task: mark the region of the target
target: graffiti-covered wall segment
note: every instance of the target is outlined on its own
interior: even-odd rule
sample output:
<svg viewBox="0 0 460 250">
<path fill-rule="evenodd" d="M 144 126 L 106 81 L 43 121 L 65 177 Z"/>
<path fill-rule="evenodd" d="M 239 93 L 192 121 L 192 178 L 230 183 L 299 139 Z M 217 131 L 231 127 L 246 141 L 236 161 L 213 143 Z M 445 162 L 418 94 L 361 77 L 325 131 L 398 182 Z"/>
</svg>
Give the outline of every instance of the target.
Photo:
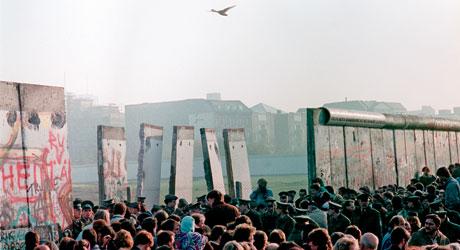
<svg viewBox="0 0 460 250">
<path fill-rule="evenodd" d="M 126 149 L 126 142 L 124 128 L 118 127 L 98 126 L 98 134 L 97 138 L 98 144 L 98 161 L 99 183 L 99 201 L 101 205 L 104 199 L 113 199 L 116 201 L 124 201 L 126 196 L 127 180 Z"/>
<path fill-rule="evenodd" d="M 0 82 L 0 229 L 59 224 L 64 227 L 70 223 L 72 210 L 70 205 L 71 201 L 71 167 L 67 144 L 67 128 L 63 88 L 5 82 Z"/>
</svg>

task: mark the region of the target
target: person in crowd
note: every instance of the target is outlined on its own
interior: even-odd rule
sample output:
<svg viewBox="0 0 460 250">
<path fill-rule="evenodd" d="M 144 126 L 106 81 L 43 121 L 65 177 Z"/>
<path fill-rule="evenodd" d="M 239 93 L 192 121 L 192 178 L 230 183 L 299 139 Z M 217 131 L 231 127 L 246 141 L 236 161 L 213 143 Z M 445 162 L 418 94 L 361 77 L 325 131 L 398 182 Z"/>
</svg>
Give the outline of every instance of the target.
<svg viewBox="0 0 460 250">
<path fill-rule="evenodd" d="M 422 175 L 419 177 L 419 181 L 426 187 L 431 184 L 436 180 L 436 178 L 433 174 L 432 176 L 430 169 L 426 166 L 425 165 L 422 169 Z"/>
<path fill-rule="evenodd" d="M 124 219 L 126 212 L 127 208 L 125 204 L 121 202 L 117 203 L 116 202 L 114 206 L 113 207 L 113 215 L 110 221 L 111 225 L 112 224 L 121 220 Z"/>
<path fill-rule="evenodd" d="M 344 232 L 347 227 L 351 224 L 350 219 L 344 215 L 339 211 L 343 208 L 342 207 L 341 205 L 334 202 L 329 202 L 328 217 L 327 216 L 328 226 L 328 231 L 331 235 L 334 232 Z"/>
<path fill-rule="evenodd" d="M 254 235 L 254 244 L 253 242 L 254 247 L 258 250 L 265 250 L 268 245 L 268 238 L 267 234 L 263 231 L 261 230 L 257 230 Z"/>
<path fill-rule="evenodd" d="M 308 203 L 308 210 L 307 215 L 316 223 L 321 227 L 324 228 L 328 228 L 327 213 L 324 211 L 320 209 L 321 205 L 319 201 L 320 198 L 317 198 L 312 201 Z"/>
<path fill-rule="evenodd" d="M 93 211 L 94 203 L 88 200 L 86 200 L 81 203 L 82 208 L 81 220 L 82 222 L 84 227 L 92 223 L 94 214 Z"/>
<path fill-rule="evenodd" d="M 207 240 L 204 236 L 196 232 L 195 231 L 195 221 L 193 217 L 189 216 L 186 216 L 181 220 L 180 229 L 175 236 L 175 249 L 182 250 L 202 250 L 206 244 Z"/>
<path fill-rule="evenodd" d="M 404 227 L 405 221 L 405 219 L 400 215 L 395 215 L 390 219 L 389 226 L 387 233 L 384 236 L 382 240 L 382 245 L 381 249 L 383 250 L 387 250 L 392 246 L 391 235 L 391 234 L 394 229 L 395 228 L 399 226 Z"/>
<path fill-rule="evenodd" d="M 273 197 L 273 193 L 272 190 L 267 187 L 268 183 L 266 179 L 262 178 L 260 178 L 257 182 L 258 187 L 257 188 L 257 189 L 253 191 L 250 195 L 250 197 L 251 201 L 255 202 L 256 206 L 263 205 L 261 206 L 266 206 L 266 202 L 265 202 L 268 197 Z"/>
<path fill-rule="evenodd" d="M 285 241 L 286 241 L 286 237 L 283 231 L 278 229 L 275 229 L 270 233 L 268 241 L 271 243 L 275 243 L 279 245 L 281 243 Z"/>
<path fill-rule="evenodd" d="M 336 242 L 333 247 L 333 250 L 359 250 L 359 243 L 357 239 L 350 235 L 345 235 Z"/>
<path fill-rule="evenodd" d="M 40 239 L 39 235 L 36 232 L 30 231 L 25 234 L 25 249 L 28 250 L 32 250 L 39 245 Z"/>
<path fill-rule="evenodd" d="M 268 197 L 266 200 L 266 207 L 264 211 L 262 211 L 261 220 L 262 218 L 262 227 L 264 231 L 269 235 L 271 231 L 276 228 L 276 223 L 279 215 L 277 211 L 276 210 L 276 200 L 272 197 Z"/>
<path fill-rule="evenodd" d="M 235 206 L 225 203 L 223 199 L 223 195 L 220 191 L 216 190 L 211 190 L 207 195 L 207 199 L 208 203 L 211 207 L 209 211 L 207 211 L 205 215 L 206 219 L 206 224 L 211 228 L 217 225 L 222 225 L 226 226 L 229 223 L 235 221 L 236 217 L 240 216 L 240 212 Z"/>
<path fill-rule="evenodd" d="M 233 237 L 234 240 L 240 243 L 241 243 L 245 242 L 253 244 L 252 243 L 254 240 L 254 235 L 256 231 L 256 229 L 250 225 L 246 224 L 239 224 L 235 229 Z"/>
<path fill-rule="evenodd" d="M 360 229 L 355 225 L 351 225 L 347 227 L 344 232 L 345 234 L 353 236 L 356 240 L 357 240 L 361 239 L 362 233 Z"/>
<path fill-rule="evenodd" d="M 167 194 L 165 197 L 164 201 L 165 205 L 163 209 L 163 210 L 167 212 L 170 217 L 172 214 L 176 214 L 182 217 L 183 213 L 180 209 L 177 208 L 177 203 L 178 197 L 174 195 L 170 194 Z"/>
<path fill-rule="evenodd" d="M 170 249 L 174 249 L 175 239 L 175 235 L 173 232 L 166 230 L 161 230 L 158 232 L 157 239 L 156 237 L 158 247 L 166 246 L 170 248 Z"/>
<path fill-rule="evenodd" d="M 408 242 L 410 238 L 410 234 L 405 228 L 401 226 L 396 226 L 391 232 L 391 237 L 390 235 L 391 241 L 391 246 L 387 249 L 394 250 L 402 250 L 406 249 L 407 243 Z"/>
<path fill-rule="evenodd" d="M 332 242 L 327 230 L 323 228 L 317 228 L 319 229 L 315 229 L 308 234 L 307 243 L 310 249 L 311 250 L 332 250 Z"/>
<path fill-rule="evenodd" d="M 364 233 L 361 237 L 359 241 L 360 245 L 360 250 L 377 250 L 379 245 L 379 238 L 375 235 L 372 233 L 371 233 L 367 232 L 369 233 Z"/>
<path fill-rule="evenodd" d="M 439 230 L 441 222 L 441 220 L 438 216 L 434 214 L 426 215 L 424 226 L 419 230 L 412 235 L 408 243 L 409 246 L 417 246 L 438 245 L 447 245 L 450 243 L 448 238 Z"/>
<path fill-rule="evenodd" d="M 154 240 L 152 234 L 145 230 L 140 230 L 136 235 L 134 239 L 134 247 L 131 249 L 134 250 L 151 250 L 151 249 L 154 245 Z"/>
<path fill-rule="evenodd" d="M 381 220 L 380 213 L 369 205 L 369 200 L 370 196 L 366 193 L 362 193 L 357 197 L 359 201 L 360 207 L 357 211 L 357 215 L 359 218 L 357 226 L 360 228 L 363 233 L 370 232 L 379 237 L 381 237 L 382 230 L 381 229 Z"/>
<path fill-rule="evenodd" d="M 296 223 L 294 219 L 290 216 L 289 208 L 291 207 L 291 203 L 284 203 L 278 202 L 277 205 L 276 209 L 279 216 L 276 223 L 276 228 L 281 229 L 285 234 L 287 239 L 290 235 L 294 229 L 295 223 Z"/>
<path fill-rule="evenodd" d="M 446 207 L 446 208 L 460 212 L 460 185 L 458 181 L 452 177 L 450 172 L 449 171 L 446 167 L 441 167 L 436 171 L 436 175 L 439 177 L 440 181 L 444 187 L 445 191 L 444 196 L 444 203 Z"/>
<path fill-rule="evenodd" d="M 307 198 L 307 193 L 306 189 L 303 188 L 299 190 L 299 198 L 295 200 L 295 207 L 299 208 L 300 207 L 300 203 Z"/>
<path fill-rule="evenodd" d="M 261 215 L 256 211 L 250 207 L 251 202 L 250 200 L 240 199 L 239 200 L 239 210 L 242 215 L 245 215 L 249 217 L 251 221 L 253 226 L 257 229 L 262 229 L 262 222 Z"/>
<path fill-rule="evenodd" d="M 435 214 L 439 216 L 441 220 L 441 224 L 439 230 L 448 238 L 450 242 L 460 242 L 460 225 L 454 223 L 450 221 L 447 215 L 447 211 L 439 211 Z"/>
</svg>

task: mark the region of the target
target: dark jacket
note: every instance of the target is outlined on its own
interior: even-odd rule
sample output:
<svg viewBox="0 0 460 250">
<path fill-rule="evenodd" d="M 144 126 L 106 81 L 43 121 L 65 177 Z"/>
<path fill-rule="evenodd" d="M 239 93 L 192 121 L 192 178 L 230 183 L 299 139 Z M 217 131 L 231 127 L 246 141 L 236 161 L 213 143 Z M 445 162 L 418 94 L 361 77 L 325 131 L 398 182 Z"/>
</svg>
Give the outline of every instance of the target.
<svg viewBox="0 0 460 250">
<path fill-rule="evenodd" d="M 363 234 L 367 232 L 370 232 L 374 234 L 378 237 L 380 238 L 382 237 L 381 220 L 380 214 L 377 210 L 370 207 L 368 207 L 362 210 L 357 210 L 358 222 L 357 226 L 359 227 Z"/>
<path fill-rule="evenodd" d="M 240 213 L 238 209 L 234 206 L 226 203 L 220 202 L 215 202 L 210 210 L 207 211 L 205 215 L 206 220 L 206 224 L 211 228 L 212 228 L 216 225 L 220 225 L 227 226 L 228 223 L 235 221 L 236 217 L 240 216 Z"/>
<path fill-rule="evenodd" d="M 331 216 L 328 216 L 328 228 L 329 234 L 331 234 L 335 232 L 344 232 L 345 230 L 351 223 L 350 219 L 341 213 L 339 213 L 336 219 Z"/>
<path fill-rule="evenodd" d="M 434 239 L 433 241 L 431 238 L 426 232 L 424 227 L 421 228 L 421 229 L 414 233 L 411 237 L 408 242 L 408 246 L 423 246 L 436 244 L 441 245 L 448 245 L 450 242 L 448 238 L 438 230 Z"/>
<path fill-rule="evenodd" d="M 441 224 L 439 230 L 448 238 L 450 242 L 458 242 L 460 239 L 460 225 L 451 222 L 447 219 L 442 223 Z"/>
</svg>

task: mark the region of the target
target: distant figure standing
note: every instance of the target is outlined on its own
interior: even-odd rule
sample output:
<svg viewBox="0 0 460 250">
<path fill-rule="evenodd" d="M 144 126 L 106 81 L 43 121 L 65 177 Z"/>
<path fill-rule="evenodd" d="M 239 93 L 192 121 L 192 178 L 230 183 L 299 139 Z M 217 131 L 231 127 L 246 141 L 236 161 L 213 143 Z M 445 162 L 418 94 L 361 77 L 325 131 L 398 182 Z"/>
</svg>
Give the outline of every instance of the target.
<svg viewBox="0 0 460 250">
<path fill-rule="evenodd" d="M 207 201 L 211 208 L 205 213 L 206 220 L 206 224 L 212 229 L 215 225 L 221 225 L 226 226 L 230 222 L 235 221 L 236 217 L 240 216 L 239 210 L 234 206 L 230 204 L 225 203 L 224 200 L 223 195 L 220 191 L 216 190 L 211 190 L 207 195 Z"/>
<path fill-rule="evenodd" d="M 267 180 L 263 178 L 261 178 L 257 181 L 258 187 L 258 188 L 251 193 L 250 197 L 251 201 L 255 202 L 257 207 L 258 206 L 261 205 L 265 206 L 267 205 L 266 200 L 269 197 L 273 197 L 273 193 L 271 189 L 267 188 L 267 184 L 268 184 Z"/>
<path fill-rule="evenodd" d="M 419 181 L 426 187 L 432 183 L 436 180 L 436 177 L 430 173 L 430 169 L 426 166 L 425 165 L 422 169 L 422 176 L 419 177 Z"/>
</svg>

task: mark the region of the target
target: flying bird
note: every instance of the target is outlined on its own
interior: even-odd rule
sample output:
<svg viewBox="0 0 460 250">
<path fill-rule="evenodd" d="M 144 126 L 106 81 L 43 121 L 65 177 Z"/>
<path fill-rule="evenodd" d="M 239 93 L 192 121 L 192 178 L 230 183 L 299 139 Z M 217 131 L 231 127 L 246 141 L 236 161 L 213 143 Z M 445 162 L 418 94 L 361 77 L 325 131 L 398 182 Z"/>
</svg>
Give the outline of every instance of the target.
<svg viewBox="0 0 460 250">
<path fill-rule="evenodd" d="M 237 6 L 235 5 L 228 7 L 224 9 L 220 10 L 211 9 L 211 12 L 215 12 L 223 16 L 228 16 L 227 11 Z"/>
</svg>

